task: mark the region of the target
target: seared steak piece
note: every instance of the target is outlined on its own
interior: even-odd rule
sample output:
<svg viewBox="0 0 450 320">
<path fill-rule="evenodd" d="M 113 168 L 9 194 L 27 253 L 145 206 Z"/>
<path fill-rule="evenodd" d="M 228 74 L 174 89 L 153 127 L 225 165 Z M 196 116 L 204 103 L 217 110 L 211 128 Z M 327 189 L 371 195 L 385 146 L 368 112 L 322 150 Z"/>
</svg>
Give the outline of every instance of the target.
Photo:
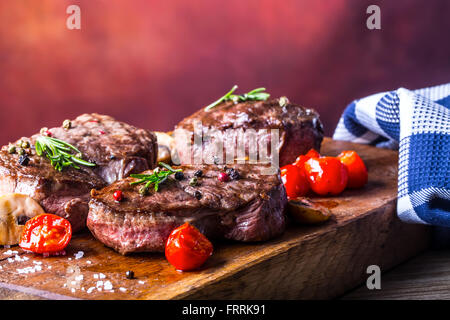
<svg viewBox="0 0 450 320">
<path fill-rule="evenodd" d="M 214 163 L 212 159 L 220 155 L 221 163 L 228 163 L 226 153 L 236 147 L 236 141 L 244 144 L 245 154 L 248 158 L 249 149 L 263 146 L 267 146 L 267 155 L 271 156 L 271 148 L 279 151 L 279 165 L 282 166 L 293 162 L 299 154 L 303 154 L 313 148 L 319 151 L 323 136 L 323 129 L 318 115 L 313 109 L 309 109 L 290 103 L 285 98 L 273 99 L 265 101 L 251 101 L 239 103 L 225 102 L 207 111 L 202 109 L 181 121 L 174 130 L 177 153 L 181 164 L 205 163 L 209 164 Z M 279 145 L 271 146 L 271 133 L 269 129 L 278 129 L 279 135 Z M 224 149 L 220 144 L 218 152 L 216 148 L 217 139 L 222 135 Z M 251 136 L 244 137 L 253 129 L 255 133 L 253 141 Z M 235 158 L 242 158 L 234 151 Z M 198 161 L 194 159 L 201 159 L 203 154 L 203 161 Z M 228 159 L 234 159 L 230 155 Z"/>
<path fill-rule="evenodd" d="M 243 241 L 263 241 L 281 234 L 285 228 L 284 208 L 287 202 L 287 196 L 279 174 L 263 175 L 264 165 L 232 165 L 239 173 L 240 178 L 224 182 L 218 181 L 218 173 L 223 172 L 225 168 L 213 165 L 183 166 L 174 168 L 182 168 L 185 178 L 179 181 L 172 176 L 161 185 L 157 193 L 150 187 L 150 194 L 143 196 L 139 194 L 139 189 L 143 185 L 129 185 L 138 179 L 130 177 L 116 182 L 100 191 L 92 190 L 87 225 L 91 232 L 99 241 L 121 253 L 163 251 L 168 237 L 172 230 L 185 222 L 189 222 L 211 239 L 222 238 Z M 198 180 L 198 185 L 192 186 L 188 183 L 198 169 L 204 173 Z M 124 197 L 121 202 L 114 201 L 113 194 L 116 190 L 122 190 Z M 152 170 L 143 173 L 151 174 Z"/>
<path fill-rule="evenodd" d="M 36 155 L 34 148 L 35 139 L 40 135 L 20 139 L 30 143 L 31 147 L 28 151 L 30 160 L 27 165 L 19 164 L 20 155 L 8 153 L 8 146 L 1 147 L 0 156 L 0 194 L 15 192 L 27 195 L 38 201 L 46 212 L 53 213 L 68 219 L 71 223 L 74 231 L 81 230 L 85 225 L 91 188 L 101 188 L 132 173 L 137 173 L 152 168 L 156 165 L 157 148 L 156 139 L 153 133 L 115 120 L 111 117 L 97 114 L 84 114 L 72 121 L 70 129 L 65 129 L 61 127 L 49 129 L 51 136 L 65 141 L 77 147 L 83 155 L 83 159 L 96 163 L 95 167 L 80 166 L 79 170 L 69 166 L 61 172 L 54 169 L 47 158 Z"/>
</svg>

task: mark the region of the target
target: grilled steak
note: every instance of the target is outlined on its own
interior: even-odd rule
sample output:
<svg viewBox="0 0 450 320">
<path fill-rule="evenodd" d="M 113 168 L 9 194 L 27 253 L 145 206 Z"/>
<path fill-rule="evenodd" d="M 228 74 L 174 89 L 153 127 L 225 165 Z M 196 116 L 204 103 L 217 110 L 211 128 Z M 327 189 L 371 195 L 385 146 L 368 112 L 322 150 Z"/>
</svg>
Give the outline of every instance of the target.
<svg viewBox="0 0 450 320">
<path fill-rule="evenodd" d="M 185 164 L 200 163 L 212 164 L 217 156 L 222 160 L 218 163 L 228 163 L 236 158 L 243 158 L 234 150 L 236 146 L 243 145 L 245 150 L 245 154 L 248 158 L 249 151 L 259 146 L 260 151 L 267 147 L 267 156 L 272 154 L 271 149 L 279 152 L 279 165 L 282 166 L 293 162 L 299 154 L 303 154 L 313 148 L 319 151 L 323 135 L 323 129 L 317 113 L 313 110 L 289 103 L 286 98 L 263 101 L 251 101 L 239 103 L 227 102 L 221 104 L 208 111 L 202 109 L 181 121 L 176 127 L 174 132 L 177 152 L 179 157 L 179 163 Z M 266 129 L 278 129 L 279 139 L 279 144 L 271 145 L 271 131 Z M 253 130 L 255 136 L 248 135 Z M 223 145 L 217 143 L 218 139 L 222 141 Z M 262 160 L 264 157 L 253 158 L 249 158 Z"/>
<path fill-rule="evenodd" d="M 171 177 L 162 184 L 158 192 L 151 191 L 146 197 L 139 194 L 139 188 L 143 185 L 129 185 L 137 179 L 130 177 L 116 182 L 100 191 L 92 190 L 87 225 L 91 232 L 99 241 L 123 254 L 148 251 L 163 251 L 167 239 L 172 230 L 185 222 L 189 222 L 211 239 L 222 238 L 243 241 L 263 241 L 281 234 L 285 228 L 284 208 L 287 202 L 286 193 L 278 173 L 271 175 L 262 175 L 263 165 L 233 165 L 239 174 L 240 178 L 226 182 L 219 181 L 217 175 L 225 169 L 215 165 L 181 166 L 185 179 L 177 180 Z M 198 179 L 198 186 L 191 186 L 189 182 L 199 168 L 204 174 Z M 120 202 L 114 201 L 113 192 L 121 189 L 125 198 Z M 143 173 L 151 174 L 151 170 Z"/>
<path fill-rule="evenodd" d="M 101 188 L 132 173 L 136 173 L 155 167 L 157 153 L 156 138 L 153 133 L 115 120 L 108 116 L 93 114 L 84 114 L 72 121 L 70 130 L 61 127 L 49 129 L 51 136 L 65 141 L 77 147 L 83 155 L 83 159 L 96 163 L 95 167 L 80 166 L 80 170 L 68 167 L 61 172 L 54 169 L 47 158 L 36 155 L 34 144 L 38 135 L 20 139 L 30 143 L 31 147 L 29 154 L 30 162 L 26 165 L 19 164 L 20 155 L 8 153 L 8 146 L 1 147 L 0 156 L 0 194 L 15 192 L 27 195 L 40 202 L 45 211 L 67 218 L 71 223 L 74 231 L 81 230 L 85 225 L 91 188 Z"/>
</svg>

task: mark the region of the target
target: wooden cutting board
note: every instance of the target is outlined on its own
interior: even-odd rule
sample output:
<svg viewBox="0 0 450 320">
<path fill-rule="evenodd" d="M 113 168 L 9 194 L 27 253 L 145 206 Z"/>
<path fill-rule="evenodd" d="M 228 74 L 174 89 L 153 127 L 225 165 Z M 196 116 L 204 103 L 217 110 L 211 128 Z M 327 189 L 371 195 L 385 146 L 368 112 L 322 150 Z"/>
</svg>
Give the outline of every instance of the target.
<svg viewBox="0 0 450 320">
<path fill-rule="evenodd" d="M 337 155 L 341 150 L 355 149 L 364 160 L 369 170 L 369 182 L 365 189 L 346 191 L 338 197 L 321 198 L 331 209 L 334 215 L 331 221 L 319 226 L 290 225 L 283 236 L 261 244 L 245 244 L 232 242 L 216 244 L 214 254 L 200 271 L 179 273 L 167 262 L 162 254 L 139 254 L 123 256 L 104 246 L 87 233 L 74 236 L 65 256 L 47 258 L 23 252 L 17 247 L 0 249 L 0 297 L 7 298 L 32 299 L 39 298 L 62 299 L 76 298 L 87 299 L 311 299 L 334 298 L 366 281 L 368 275 L 365 271 L 369 265 L 378 265 L 383 272 L 429 247 L 430 229 L 422 225 L 413 225 L 400 222 L 396 215 L 397 171 L 398 152 L 361 145 L 325 139 L 322 149 L 324 155 Z M 131 280 L 126 278 L 126 270 L 134 271 L 136 278 Z"/>
</svg>

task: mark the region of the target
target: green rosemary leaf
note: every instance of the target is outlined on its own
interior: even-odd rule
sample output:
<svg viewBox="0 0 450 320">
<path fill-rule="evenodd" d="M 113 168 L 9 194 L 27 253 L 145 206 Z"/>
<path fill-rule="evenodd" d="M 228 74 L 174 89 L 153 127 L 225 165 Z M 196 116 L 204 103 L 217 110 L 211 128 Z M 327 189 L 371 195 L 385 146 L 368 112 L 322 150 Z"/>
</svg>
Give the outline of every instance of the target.
<svg viewBox="0 0 450 320">
<path fill-rule="evenodd" d="M 36 139 L 35 146 L 37 156 L 44 156 L 49 159 L 51 164 L 57 171 L 61 171 L 65 168 L 71 166 L 76 169 L 81 169 L 77 164 L 91 167 L 96 166 L 95 164 L 84 160 L 71 153 L 72 152 L 76 152 L 76 154 L 82 154 L 77 148 L 70 144 L 66 142 L 59 139 L 54 138 L 45 136 L 41 136 Z"/>
<path fill-rule="evenodd" d="M 155 192 L 157 192 L 161 183 L 163 183 L 167 180 L 169 176 L 177 172 L 181 172 L 183 170 L 173 168 L 169 165 L 160 161 L 159 163 L 160 166 L 167 170 L 155 170 L 150 174 L 131 174 L 130 177 L 138 179 L 137 181 L 130 182 L 130 185 L 136 185 L 140 184 L 145 183 L 145 189 L 148 189 L 153 183 Z"/>
<path fill-rule="evenodd" d="M 205 111 L 209 111 L 212 108 L 218 105 L 224 101 L 228 101 L 227 100 L 229 97 L 238 87 L 237 85 L 234 85 L 231 90 L 222 97 L 217 100 L 206 107 L 205 106 Z"/>
<path fill-rule="evenodd" d="M 230 101 L 236 102 L 234 103 L 249 101 L 262 101 L 266 100 L 270 97 L 269 93 L 264 92 L 266 89 L 262 87 L 254 89 L 249 92 L 242 95 L 238 95 L 232 94 L 238 87 L 236 84 L 231 90 L 222 97 L 217 100 L 206 107 L 205 107 L 204 111 L 208 111 L 223 102 Z"/>
<path fill-rule="evenodd" d="M 163 162 L 159 162 L 159 165 L 162 166 L 172 172 L 180 172 L 183 170 L 181 169 L 173 169 L 170 165 Z"/>
</svg>

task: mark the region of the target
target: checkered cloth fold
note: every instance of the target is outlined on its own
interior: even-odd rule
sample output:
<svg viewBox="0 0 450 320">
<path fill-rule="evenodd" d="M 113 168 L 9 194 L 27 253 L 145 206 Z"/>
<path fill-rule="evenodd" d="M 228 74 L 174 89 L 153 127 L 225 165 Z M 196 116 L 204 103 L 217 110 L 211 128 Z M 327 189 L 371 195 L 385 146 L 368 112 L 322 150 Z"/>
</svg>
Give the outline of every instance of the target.
<svg viewBox="0 0 450 320">
<path fill-rule="evenodd" d="M 394 91 L 378 93 L 352 102 L 345 110 L 332 137 L 337 140 L 345 140 L 399 150 L 399 166 L 397 211 L 399 218 L 406 222 L 427 224 L 439 226 L 450 227 L 450 83 L 433 87 L 416 90 L 408 90 L 402 87 Z"/>
</svg>

